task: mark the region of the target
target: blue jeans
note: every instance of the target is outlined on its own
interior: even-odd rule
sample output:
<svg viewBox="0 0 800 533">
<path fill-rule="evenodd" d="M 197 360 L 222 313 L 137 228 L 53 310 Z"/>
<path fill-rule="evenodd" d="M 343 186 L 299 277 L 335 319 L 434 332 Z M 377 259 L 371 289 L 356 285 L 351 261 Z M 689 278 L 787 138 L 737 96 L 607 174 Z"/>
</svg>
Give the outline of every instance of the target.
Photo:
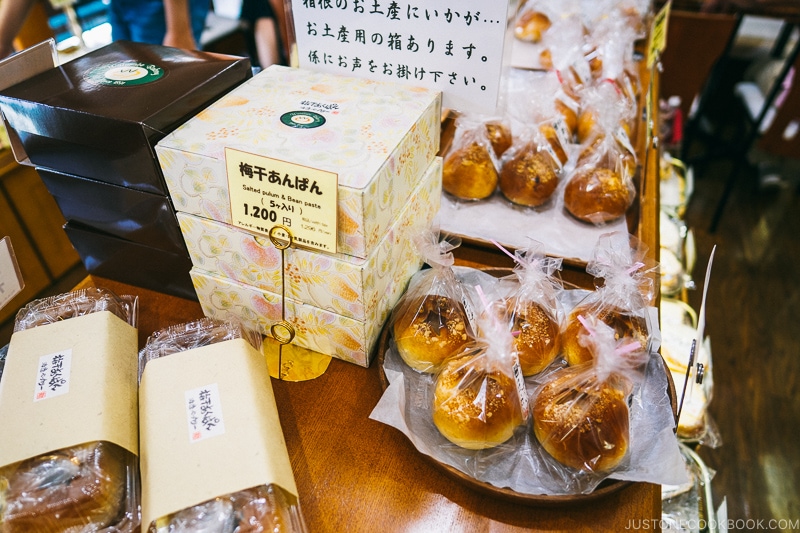
<svg viewBox="0 0 800 533">
<path fill-rule="evenodd" d="M 162 44 L 166 31 L 165 13 L 163 0 L 111 0 L 109 8 L 109 20 L 112 30 L 112 41 L 125 40 L 155 44 Z M 206 16 L 210 8 L 209 0 L 189 0 L 193 33 L 196 42 L 200 47 L 200 39 L 205 23 Z"/>
</svg>

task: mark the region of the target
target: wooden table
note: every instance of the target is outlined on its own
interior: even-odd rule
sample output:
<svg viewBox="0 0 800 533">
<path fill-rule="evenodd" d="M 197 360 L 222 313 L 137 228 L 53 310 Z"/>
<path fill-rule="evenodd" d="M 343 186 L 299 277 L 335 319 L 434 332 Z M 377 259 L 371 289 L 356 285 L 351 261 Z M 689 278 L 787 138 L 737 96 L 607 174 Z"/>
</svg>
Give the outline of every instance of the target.
<svg viewBox="0 0 800 533">
<path fill-rule="evenodd" d="M 635 483 L 595 501 L 566 507 L 532 507 L 516 504 L 476 491 L 451 478 L 421 455 L 400 431 L 368 418 L 382 393 L 378 364 L 365 368 L 334 359 L 322 377 L 306 382 L 272 382 L 305 517 L 311 533 L 353 531 L 422 532 L 589 531 L 622 531 L 641 527 L 644 520 L 652 529 L 661 515 L 661 495 L 659 485 Z M 139 342 L 141 347 L 152 332 L 163 327 L 203 317 L 201 306 L 196 302 L 90 276 L 77 287 L 102 286 L 121 294 L 139 295 Z"/>
</svg>

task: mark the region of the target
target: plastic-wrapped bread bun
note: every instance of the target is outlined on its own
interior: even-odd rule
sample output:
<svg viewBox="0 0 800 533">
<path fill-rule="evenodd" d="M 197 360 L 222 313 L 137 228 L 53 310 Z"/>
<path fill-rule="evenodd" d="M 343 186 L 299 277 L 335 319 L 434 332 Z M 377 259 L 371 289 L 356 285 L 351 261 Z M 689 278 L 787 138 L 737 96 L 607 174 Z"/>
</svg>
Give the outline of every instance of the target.
<svg viewBox="0 0 800 533">
<path fill-rule="evenodd" d="M 625 232 L 614 232 L 601 235 L 593 251 L 593 255 L 586 268 L 588 274 L 603 280 L 603 285 L 591 292 L 570 311 L 566 320 L 562 337 L 562 354 L 571 366 L 592 360 L 592 351 L 583 338 L 584 329 L 581 320 L 599 320 L 612 329 L 616 340 L 625 339 L 638 345 L 641 352 L 648 352 L 650 343 L 650 332 L 648 306 L 653 298 L 653 281 L 648 275 L 658 267 L 646 264 L 646 245 Z"/>
<path fill-rule="evenodd" d="M 528 143 L 518 151 L 514 157 L 505 163 L 502 168 L 499 179 L 499 188 L 506 199 L 515 204 L 528 207 L 538 207 L 544 205 L 550 200 L 558 186 L 559 181 L 558 170 L 551 156 L 546 151 L 541 151 L 532 143 Z"/>
<path fill-rule="evenodd" d="M 540 373 L 553 362 L 561 351 L 561 308 L 557 294 L 562 288 L 554 276 L 555 271 L 561 269 L 562 259 L 545 256 L 543 244 L 534 241 L 527 249 L 515 251 L 515 266 L 516 286 L 506 298 L 491 304 L 490 309 L 512 335 L 512 345 L 519 361 L 519 365 L 523 376 L 529 376 Z"/>
<path fill-rule="evenodd" d="M 453 143 L 445 156 L 443 164 L 442 186 L 444 191 L 457 199 L 470 201 L 485 199 L 492 195 L 497 187 L 498 175 L 495 151 L 502 148 L 502 139 L 496 135 L 503 135 L 503 131 L 492 130 L 493 136 L 491 140 L 485 123 L 479 118 L 462 115 L 456 121 Z M 497 144 L 497 149 L 492 143 L 493 138 Z"/>
<path fill-rule="evenodd" d="M 412 283 L 396 305 L 389 322 L 397 352 L 406 364 L 420 372 L 436 372 L 447 357 L 457 352 L 474 339 L 473 331 L 465 304 L 470 305 L 452 269 L 454 260 L 451 250 L 460 244 L 460 240 L 440 241 L 437 232 L 425 231 L 415 237 L 415 245 L 422 258 L 431 268 L 423 271 Z"/>
<path fill-rule="evenodd" d="M 539 443 L 557 462 L 577 470 L 587 472 L 607 472 L 617 467 L 627 455 L 630 439 L 630 424 L 627 398 L 636 383 L 640 383 L 644 378 L 643 368 L 650 355 L 640 350 L 636 343 L 615 339 L 614 331 L 600 320 L 582 320 L 584 342 L 594 354 L 589 363 L 564 368 L 554 372 L 550 381 L 546 382 L 532 401 L 533 432 Z"/>
<path fill-rule="evenodd" d="M 585 367 L 571 367 L 560 371 L 555 379 L 547 383 L 532 403 L 533 432 L 546 451 L 560 463 L 574 469 L 592 472 L 606 472 L 617 466 L 626 455 L 629 442 L 629 415 L 627 401 L 623 391 L 606 382 L 582 376 L 587 371 Z"/>
<path fill-rule="evenodd" d="M 397 350 L 405 362 L 414 369 L 424 372 L 434 371 L 445 358 L 457 351 L 472 338 L 465 310 L 461 302 L 445 295 L 424 294 L 403 302 L 403 312 L 399 313 L 393 328 Z"/>
<path fill-rule="evenodd" d="M 643 315 L 637 314 L 629 309 L 624 309 L 608 305 L 596 305 L 588 300 L 584 305 L 579 305 L 570 312 L 563 334 L 563 356 L 569 365 L 578 365 L 592 360 L 592 353 L 588 346 L 581 342 L 583 327 L 580 322 L 579 317 L 593 316 L 602 321 L 614 330 L 617 339 L 626 338 L 636 342 L 642 351 L 647 349 L 649 339 L 648 326 Z"/>
<path fill-rule="evenodd" d="M 524 383 L 515 377 L 516 358 L 513 351 L 510 332 L 490 313 L 485 313 L 480 320 L 481 337 L 459 353 L 447 359 L 436 377 L 432 410 L 432 417 L 435 426 L 446 439 L 460 447 L 473 450 L 495 448 L 512 438 L 516 429 L 526 421 L 528 414 L 527 397 L 519 393 L 524 390 Z"/>
<path fill-rule="evenodd" d="M 540 42 L 544 33 L 550 28 L 551 24 L 550 18 L 543 12 L 532 9 L 528 9 L 520 13 L 514 23 L 514 35 L 516 39 L 527 42 L 536 43 Z"/>
<path fill-rule="evenodd" d="M 485 124 L 487 135 L 492 146 L 495 156 L 499 158 L 512 146 L 513 140 L 511 129 L 508 125 L 498 120 L 488 120 Z"/>
</svg>

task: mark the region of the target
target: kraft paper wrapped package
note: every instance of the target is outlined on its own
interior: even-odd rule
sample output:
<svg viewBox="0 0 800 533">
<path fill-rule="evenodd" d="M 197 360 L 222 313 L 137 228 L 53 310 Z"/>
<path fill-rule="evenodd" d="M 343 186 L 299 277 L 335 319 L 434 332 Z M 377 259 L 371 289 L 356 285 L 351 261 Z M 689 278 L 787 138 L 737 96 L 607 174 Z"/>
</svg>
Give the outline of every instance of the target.
<svg viewBox="0 0 800 533">
<path fill-rule="evenodd" d="M 240 222 L 250 206 L 237 200 L 241 186 L 229 187 L 238 169 L 236 159 L 256 158 L 260 172 L 245 189 L 260 195 L 261 203 L 268 205 L 271 199 L 285 209 L 309 209 L 309 205 L 293 204 L 287 197 L 296 195 L 299 185 L 271 180 L 276 168 L 289 167 L 295 176 L 321 172 L 336 177 L 335 190 L 320 198 L 322 204 L 334 206 L 337 231 L 334 249 L 318 249 L 364 258 L 368 257 L 396 218 L 438 152 L 441 116 L 441 92 L 275 65 L 266 69 L 235 89 L 164 138 L 155 147 L 174 206 L 179 211 L 266 233 L 268 228 L 249 222 Z M 270 220 L 268 226 L 281 220 Z"/>
<path fill-rule="evenodd" d="M 157 533 L 185 531 L 214 531 L 220 533 L 251 531 L 303 533 L 306 527 L 265 359 L 260 351 L 262 336 L 243 327 L 239 321 L 221 321 L 206 318 L 172 326 L 153 333 L 140 353 L 140 405 L 142 460 L 142 530 Z"/>
<path fill-rule="evenodd" d="M 119 296 L 105 289 L 88 288 L 31 302 L 18 312 L 0 387 L 0 423 L 5 437 L 0 455 L 0 531 L 11 533 L 34 531 L 44 533 L 111 531 L 126 533 L 138 531 L 140 523 L 140 503 L 136 364 L 137 358 L 137 298 L 129 296 Z"/>
</svg>

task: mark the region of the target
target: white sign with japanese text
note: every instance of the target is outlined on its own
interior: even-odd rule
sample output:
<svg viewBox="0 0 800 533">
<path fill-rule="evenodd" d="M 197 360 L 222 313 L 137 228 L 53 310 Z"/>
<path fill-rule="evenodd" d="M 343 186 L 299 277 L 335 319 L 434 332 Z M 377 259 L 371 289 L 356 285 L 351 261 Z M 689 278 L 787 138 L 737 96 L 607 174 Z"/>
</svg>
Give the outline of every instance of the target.
<svg viewBox="0 0 800 533">
<path fill-rule="evenodd" d="M 299 66 L 312 70 L 425 87 L 442 91 L 444 108 L 457 110 L 490 113 L 495 111 L 499 95 L 505 45 L 509 3 L 495 0 L 439 0 L 435 1 L 355 0 L 291 0 Z"/>
</svg>

